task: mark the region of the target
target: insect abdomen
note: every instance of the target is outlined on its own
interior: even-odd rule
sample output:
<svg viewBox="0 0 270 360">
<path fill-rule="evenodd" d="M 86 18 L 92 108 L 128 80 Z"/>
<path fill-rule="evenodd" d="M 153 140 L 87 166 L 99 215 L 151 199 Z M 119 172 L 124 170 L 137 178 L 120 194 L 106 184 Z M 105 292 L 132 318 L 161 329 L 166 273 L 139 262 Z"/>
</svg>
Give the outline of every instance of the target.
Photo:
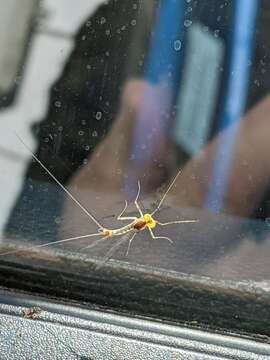
<svg viewBox="0 0 270 360">
<path fill-rule="evenodd" d="M 123 235 L 133 230 L 139 231 L 144 229 L 146 226 L 146 221 L 143 219 L 137 219 L 131 223 L 121 228 L 117 229 L 111 230 L 112 232 L 112 236 L 118 236 Z"/>
<path fill-rule="evenodd" d="M 116 236 L 123 235 L 133 230 L 134 228 L 134 222 L 132 222 L 132 223 L 125 226 L 121 228 L 113 230 L 113 236 Z"/>
</svg>

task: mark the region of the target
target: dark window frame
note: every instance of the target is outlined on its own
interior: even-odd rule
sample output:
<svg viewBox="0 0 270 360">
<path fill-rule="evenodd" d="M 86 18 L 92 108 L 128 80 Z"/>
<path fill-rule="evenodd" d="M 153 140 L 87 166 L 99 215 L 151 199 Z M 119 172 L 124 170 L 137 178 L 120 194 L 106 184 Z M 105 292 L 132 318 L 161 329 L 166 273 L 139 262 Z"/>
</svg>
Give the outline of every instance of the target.
<svg viewBox="0 0 270 360">
<path fill-rule="evenodd" d="M 38 253 L 32 252 L 4 256 L 0 263 L 0 282 L 2 289 L 12 289 L 42 296 L 88 307 L 115 311 L 120 313 L 151 318 L 189 326 L 221 332 L 236 333 L 251 337 L 257 340 L 269 342 L 270 332 L 269 323 L 270 315 L 269 292 L 261 285 L 247 281 L 216 280 L 201 276 L 191 275 L 142 266 L 111 260 L 100 267 L 100 260 L 92 258 L 87 259 L 81 254 L 68 254 L 58 249 L 51 252 Z"/>
</svg>

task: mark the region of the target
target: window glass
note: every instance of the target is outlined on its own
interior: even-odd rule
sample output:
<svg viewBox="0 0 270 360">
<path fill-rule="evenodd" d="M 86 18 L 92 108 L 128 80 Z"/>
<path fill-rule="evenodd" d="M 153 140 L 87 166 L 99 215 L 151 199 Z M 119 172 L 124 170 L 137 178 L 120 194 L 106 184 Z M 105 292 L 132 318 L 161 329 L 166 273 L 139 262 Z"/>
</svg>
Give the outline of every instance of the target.
<svg viewBox="0 0 270 360">
<path fill-rule="evenodd" d="M 57 251 L 66 256 L 78 256 L 85 261 L 95 259 L 99 269 L 110 263 L 117 267 L 126 262 L 134 266 L 209 277 L 216 280 L 253 281 L 261 283 L 269 279 L 270 227 L 269 188 L 270 184 L 269 141 L 269 26 L 269 5 L 267 1 L 245 0 L 232 1 L 218 0 L 199 1 L 79 0 L 72 2 L 44 0 L 27 2 L 28 10 L 24 18 L 20 16 L 24 5 L 15 0 L 9 3 L 0 1 L 11 21 L 1 21 L 0 88 L 0 129 L 1 192 L 0 213 L 1 249 L 0 262 L 14 262 L 32 257 L 52 260 Z M 15 49 L 10 51 L 6 38 Z M 11 20 L 21 17 L 21 24 Z M 8 17 L 0 10 L 0 17 Z M 77 266 L 79 275 L 84 270 Z"/>
</svg>

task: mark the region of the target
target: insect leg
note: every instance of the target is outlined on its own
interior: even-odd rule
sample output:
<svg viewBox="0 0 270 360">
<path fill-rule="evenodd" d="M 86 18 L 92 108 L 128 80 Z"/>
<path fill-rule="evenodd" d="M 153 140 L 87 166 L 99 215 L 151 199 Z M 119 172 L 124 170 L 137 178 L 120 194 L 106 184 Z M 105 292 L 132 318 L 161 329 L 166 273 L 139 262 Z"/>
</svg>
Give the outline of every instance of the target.
<svg viewBox="0 0 270 360">
<path fill-rule="evenodd" d="M 162 223 L 158 221 L 157 220 L 157 224 L 162 225 L 160 226 L 164 226 L 172 224 L 188 223 L 192 223 L 200 221 L 198 220 L 179 220 L 181 221 L 176 220 L 178 221 L 173 221 Z"/>
<path fill-rule="evenodd" d="M 130 248 L 132 242 L 137 233 L 136 231 L 129 240 L 129 242 L 128 247 L 126 252 L 126 256 L 128 256 L 128 255 Z"/>
<path fill-rule="evenodd" d="M 143 213 L 138 203 L 138 199 L 140 194 L 140 182 L 138 179 L 138 191 L 136 197 L 134 201 L 134 203 L 141 217 L 143 217 Z"/>
<path fill-rule="evenodd" d="M 127 202 L 125 199 L 125 206 L 121 213 L 120 214 L 117 218 L 117 220 L 135 220 L 138 218 L 136 217 L 123 217 L 122 215 L 125 211 L 127 207 Z"/>
<path fill-rule="evenodd" d="M 151 228 L 148 228 L 151 236 L 152 238 L 152 239 L 156 240 L 157 239 L 165 239 L 169 241 L 169 242 L 173 244 L 173 240 L 168 237 L 162 236 L 155 236 Z"/>
</svg>

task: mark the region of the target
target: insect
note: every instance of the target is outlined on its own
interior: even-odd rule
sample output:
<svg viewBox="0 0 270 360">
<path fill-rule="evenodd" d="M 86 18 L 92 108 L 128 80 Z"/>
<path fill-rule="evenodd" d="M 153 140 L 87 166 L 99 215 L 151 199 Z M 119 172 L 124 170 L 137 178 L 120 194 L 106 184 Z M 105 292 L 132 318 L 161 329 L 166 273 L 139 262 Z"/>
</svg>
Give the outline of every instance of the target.
<svg viewBox="0 0 270 360">
<path fill-rule="evenodd" d="M 64 239 L 44 244 L 33 246 L 27 250 L 34 249 L 51 245 L 63 243 L 81 239 L 93 237 L 98 237 L 98 239 L 88 246 L 84 247 L 84 249 L 89 249 L 106 240 L 113 237 L 119 239 L 113 246 L 107 254 L 106 258 L 108 259 L 112 254 L 123 242 L 127 241 L 126 235 L 128 235 L 128 245 L 126 255 L 127 256 L 129 252 L 131 244 L 137 234 L 142 231 L 147 230 L 151 238 L 155 240 L 158 239 L 163 239 L 173 243 L 173 240 L 166 236 L 156 236 L 152 230 L 157 226 L 165 226 L 173 224 L 192 223 L 199 221 L 197 220 L 177 220 L 166 222 L 161 222 L 155 219 L 154 215 L 159 211 L 167 195 L 175 183 L 182 170 L 179 170 L 173 180 L 168 187 L 155 209 L 150 213 L 143 213 L 138 201 L 139 199 L 141 189 L 140 185 L 140 181 L 138 181 L 138 191 L 135 199 L 134 204 L 138 212 L 138 216 L 123 216 L 128 205 L 126 200 L 124 208 L 118 216 L 116 220 L 123 221 L 130 221 L 127 225 L 114 229 L 105 228 L 71 193 L 67 189 L 38 158 L 31 150 L 18 134 L 16 134 L 19 140 L 30 153 L 32 156 L 39 164 L 60 187 L 73 201 L 98 227 L 98 232 Z M 17 252 L 17 250 L 3 253 L 0 256 Z"/>
<path fill-rule="evenodd" d="M 32 307 L 24 310 L 23 309 L 23 314 L 24 318 L 32 319 L 36 319 L 37 318 L 40 313 L 41 315 L 42 309 L 38 307 Z"/>
</svg>

